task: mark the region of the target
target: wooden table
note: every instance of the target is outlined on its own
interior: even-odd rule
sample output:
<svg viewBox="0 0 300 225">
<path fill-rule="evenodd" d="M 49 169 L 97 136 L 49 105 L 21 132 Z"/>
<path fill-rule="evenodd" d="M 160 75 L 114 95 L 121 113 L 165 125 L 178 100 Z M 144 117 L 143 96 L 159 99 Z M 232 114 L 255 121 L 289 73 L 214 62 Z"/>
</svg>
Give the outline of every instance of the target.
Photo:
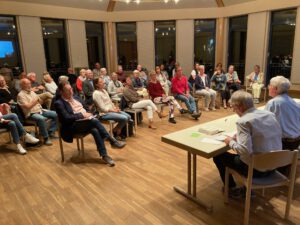
<svg viewBox="0 0 300 225">
<path fill-rule="evenodd" d="M 196 178 L 197 170 L 197 155 L 208 159 L 227 151 L 231 148 L 221 141 L 219 144 L 204 143 L 200 141 L 204 138 L 211 138 L 211 135 L 208 135 L 198 132 L 199 128 L 208 126 L 211 127 L 222 128 L 226 132 L 232 132 L 236 130 L 236 122 L 238 118 L 237 114 L 219 119 L 195 126 L 189 128 L 165 135 L 160 139 L 164 142 L 179 148 L 183 150 L 187 151 L 187 192 L 178 187 L 174 186 L 175 191 L 196 203 L 200 205 L 205 207 L 209 211 L 213 210 L 212 204 L 207 204 L 197 198 L 196 192 L 197 188 Z"/>
<path fill-rule="evenodd" d="M 236 122 L 239 117 L 236 114 L 219 119 L 195 126 L 182 130 L 165 135 L 160 139 L 164 142 L 179 148 L 183 150 L 187 151 L 187 192 L 177 186 L 173 186 L 175 191 L 196 203 L 200 205 L 205 207 L 208 211 L 212 211 L 213 207 L 212 204 L 207 204 L 202 201 L 198 198 L 196 194 L 197 186 L 196 180 L 197 168 L 197 155 L 209 159 L 227 151 L 231 148 L 224 143 L 216 144 L 204 143 L 199 140 L 206 138 L 210 138 L 213 136 L 208 135 L 198 132 L 199 128 L 204 127 L 210 127 L 212 126 L 224 130 L 224 132 L 232 132 L 236 130 Z M 293 98 L 299 105 L 300 103 L 300 99 Z M 262 106 L 257 109 L 264 109 L 265 106 Z"/>
</svg>

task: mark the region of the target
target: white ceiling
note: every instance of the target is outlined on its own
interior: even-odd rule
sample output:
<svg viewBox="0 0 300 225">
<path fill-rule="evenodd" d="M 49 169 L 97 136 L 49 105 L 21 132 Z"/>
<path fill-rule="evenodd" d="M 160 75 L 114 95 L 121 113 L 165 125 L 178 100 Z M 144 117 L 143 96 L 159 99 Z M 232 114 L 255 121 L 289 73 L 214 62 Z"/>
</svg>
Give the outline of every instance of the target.
<svg viewBox="0 0 300 225">
<path fill-rule="evenodd" d="M 132 3 L 128 4 L 119 0 L 117 0 L 115 6 L 114 11 L 142 10 L 176 9 L 191 8 L 200 8 L 217 7 L 216 0 L 181 0 L 176 4 L 170 1 L 166 4 L 163 2 L 160 3 L 156 2 L 148 3 L 150 2 L 144 2 L 141 0 L 141 2 L 138 6 L 136 3 Z M 34 3 L 50 5 L 69 7 L 86 9 L 103 10 L 107 10 L 107 5 L 108 7 L 109 0 L 13 0 L 11 1 L 21 2 Z M 242 3 L 252 1 L 256 0 L 223 0 L 225 6 Z"/>
</svg>

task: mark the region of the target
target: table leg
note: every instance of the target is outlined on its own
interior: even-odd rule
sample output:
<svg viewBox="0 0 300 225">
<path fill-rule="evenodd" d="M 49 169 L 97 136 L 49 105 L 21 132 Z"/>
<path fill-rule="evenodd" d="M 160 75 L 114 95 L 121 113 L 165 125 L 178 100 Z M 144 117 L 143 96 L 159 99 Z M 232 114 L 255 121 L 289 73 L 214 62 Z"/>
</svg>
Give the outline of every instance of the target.
<svg viewBox="0 0 300 225">
<path fill-rule="evenodd" d="M 211 211 L 213 210 L 213 206 L 211 204 L 207 204 L 202 201 L 196 197 L 197 185 L 196 179 L 197 171 L 197 159 L 196 154 L 193 154 L 193 174 L 192 171 L 192 162 L 191 158 L 192 154 L 189 152 L 188 151 L 187 160 L 188 167 L 187 170 L 187 176 L 188 174 L 187 181 L 187 192 L 182 189 L 178 187 L 174 186 L 174 190 L 178 193 L 182 195 L 188 199 L 201 206 L 207 209 L 207 211 Z M 193 189 L 192 187 L 193 185 Z"/>
</svg>

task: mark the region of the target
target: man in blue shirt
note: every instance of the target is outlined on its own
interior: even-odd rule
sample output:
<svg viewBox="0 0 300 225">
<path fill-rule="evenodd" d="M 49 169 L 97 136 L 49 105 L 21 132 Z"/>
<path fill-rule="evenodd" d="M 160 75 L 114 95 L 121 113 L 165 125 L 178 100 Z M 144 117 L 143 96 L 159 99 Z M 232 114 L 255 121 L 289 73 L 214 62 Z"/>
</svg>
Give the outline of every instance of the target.
<svg viewBox="0 0 300 225">
<path fill-rule="evenodd" d="M 269 91 L 269 95 L 273 98 L 266 105 L 265 109 L 274 113 L 276 118 L 280 125 L 282 130 L 282 143 L 283 149 L 293 150 L 297 149 L 300 143 L 300 105 L 295 102 L 291 97 L 289 97 L 287 93 L 290 87 L 290 81 L 286 78 L 282 76 L 276 76 L 270 80 Z"/>
</svg>

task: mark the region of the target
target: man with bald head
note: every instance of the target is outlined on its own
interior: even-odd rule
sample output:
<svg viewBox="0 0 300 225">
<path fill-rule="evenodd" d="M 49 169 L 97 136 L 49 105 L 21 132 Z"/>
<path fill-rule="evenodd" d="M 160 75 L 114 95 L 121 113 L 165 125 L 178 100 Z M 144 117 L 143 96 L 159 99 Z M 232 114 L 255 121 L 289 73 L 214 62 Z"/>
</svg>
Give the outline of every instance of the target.
<svg viewBox="0 0 300 225">
<path fill-rule="evenodd" d="M 48 110 L 43 109 L 40 103 L 41 101 L 40 97 L 32 90 L 31 83 L 29 79 L 25 78 L 21 80 L 21 90 L 18 95 L 17 97 L 17 101 L 23 112 L 26 119 L 29 119 L 37 122 L 40 132 L 44 140 L 44 144 L 47 145 L 52 145 L 52 143 L 49 137 L 54 135 L 55 132 L 57 128 L 56 125 L 56 116 L 57 118 L 56 112 Z M 49 130 L 47 124 L 46 119 L 51 119 L 51 124 Z"/>
</svg>

